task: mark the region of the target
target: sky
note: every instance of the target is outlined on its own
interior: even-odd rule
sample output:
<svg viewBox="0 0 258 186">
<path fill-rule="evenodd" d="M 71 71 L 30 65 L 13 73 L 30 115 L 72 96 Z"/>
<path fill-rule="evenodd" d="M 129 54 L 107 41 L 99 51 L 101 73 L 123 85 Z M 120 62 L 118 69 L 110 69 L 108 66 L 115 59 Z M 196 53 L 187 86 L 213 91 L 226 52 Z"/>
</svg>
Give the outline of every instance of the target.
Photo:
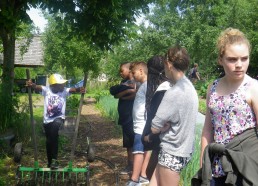
<svg viewBox="0 0 258 186">
<path fill-rule="evenodd" d="M 35 26 L 39 28 L 41 32 L 44 32 L 44 30 L 47 24 L 47 21 L 42 14 L 40 9 L 31 8 L 29 11 L 27 11 L 28 14 L 32 20 L 34 22 Z M 143 21 L 143 17 L 141 16 L 137 18 L 136 19 L 136 24 L 138 24 L 138 25 Z M 145 26 L 148 25 L 147 22 L 145 22 Z"/>
<path fill-rule="evenodd" d="M 47 24 L 47 21 L 43 16 L 40 10 L 38 9 L 32 8 L 28 11 L 27 12 L 28 14 L 34 23 L 36 27 L 39 27 L 40 31 L 43 32 Z"/>
</svg>

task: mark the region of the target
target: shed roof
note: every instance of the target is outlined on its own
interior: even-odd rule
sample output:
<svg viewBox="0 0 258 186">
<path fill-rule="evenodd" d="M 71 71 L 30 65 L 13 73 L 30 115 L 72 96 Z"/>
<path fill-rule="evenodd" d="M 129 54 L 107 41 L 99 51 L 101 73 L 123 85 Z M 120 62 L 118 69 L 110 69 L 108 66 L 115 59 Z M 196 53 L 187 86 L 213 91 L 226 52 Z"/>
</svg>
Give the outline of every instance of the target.
<svg viewBox="0 0 258 186">
<path fill-rule="evenodd" d="M 43 57 L 43 47 L 40 35 L 35 35 L 32 39 L 32 40 L 28 48 L 28 51 L 21 56 L 20 50 L 20 46 L 24 44 L 25 40 L 16 40 L 15 47 L 15 62 L 14 66 L 17 67 L 31 67 L 44 66 Z M 0 64 L 3 64 L 3 54 L 0 53 Z"/>
</svg>

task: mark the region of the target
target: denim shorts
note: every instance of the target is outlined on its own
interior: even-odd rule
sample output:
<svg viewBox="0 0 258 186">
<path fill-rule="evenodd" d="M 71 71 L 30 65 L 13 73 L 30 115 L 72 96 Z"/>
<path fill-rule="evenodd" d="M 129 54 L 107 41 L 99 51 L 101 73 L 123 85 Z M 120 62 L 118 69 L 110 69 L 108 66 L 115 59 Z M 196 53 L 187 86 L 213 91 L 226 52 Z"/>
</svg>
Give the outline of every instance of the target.
<svg viewBox="0 0 258 186">
<path fill-rule="evenodd" d="M 159 154 L 158 160 L 158 164 L 160 164 L 160 165 L 170 169 L 171 170 L 180 173 L 184 167 L 188 164 L 191 159 L 191 157 L 184 157 L 174 156 L 165 152 L 166 151 L 161 150 Z"/>
<path fill-rule="evenodd" d="M 140 154 L 138 153 L 143 154 L 144 152 L 144 146 L 141 139 L 142 135 L 140 134 L 135 134 L 134 141 L 134 143 L 132 153 L 135 154 Z"/>
</svg>

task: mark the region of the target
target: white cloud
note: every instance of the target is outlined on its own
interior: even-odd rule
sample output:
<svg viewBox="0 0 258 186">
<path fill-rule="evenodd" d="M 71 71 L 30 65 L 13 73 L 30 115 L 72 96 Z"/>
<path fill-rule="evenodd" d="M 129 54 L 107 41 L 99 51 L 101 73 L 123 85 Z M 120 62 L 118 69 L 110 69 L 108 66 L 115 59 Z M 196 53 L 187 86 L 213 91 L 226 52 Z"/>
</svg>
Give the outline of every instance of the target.
<svg viewBox="0 0 258 186">
<path fill-rule="evenodd" d="M 40 31 L 43 32 L 44 32 L 45 26 L 46 28 L 47 21 L 44 17 L 40 9 L 31 8 L 28 12 L 27 10 L 27 13 L 30 17 L 31 19 L 34 23 L 36 27 L 39 27 Z"/>
</svg>

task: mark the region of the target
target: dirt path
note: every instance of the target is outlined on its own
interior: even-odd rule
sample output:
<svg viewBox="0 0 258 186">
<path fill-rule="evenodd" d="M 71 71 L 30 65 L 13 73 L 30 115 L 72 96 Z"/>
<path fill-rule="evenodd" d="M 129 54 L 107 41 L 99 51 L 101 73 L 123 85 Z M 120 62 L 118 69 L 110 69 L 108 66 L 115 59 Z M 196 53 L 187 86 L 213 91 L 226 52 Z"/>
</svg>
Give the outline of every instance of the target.
<svg viewBox="0 0 258 186">
<path fill-rule="evenodd" d="M 85 148 L 86 142 L 86 138 L 90 136 L 91 142 L 95 145 L 96 155 L 97 156 L 104 158 L 108 160 L 114 164 L 117 172 L 126 165 L 126 155 L 125 150 L 122 146 L 122 140 L 120 136 L 116 134 L 115 129 L 115 123 L 106 118 L 102 117 L 100 112 L 95 106 L 95 100 L 87 98 L 83 106 L 81 114 L 81 120 L 79 128 L 78 139 L 77 138 L 78 145 L 77 150 Z M 93 163 L 90 163 L 91 170 L 91 176 L 90 178 L 91 182 L 91 186 L 115 186 L 116 184 L 115 174 L 114 174 L 113 170 L 104 163 L 96 159 Z M 81 157 L 81 158 L 78 157 L 76 161 L 77 164 L 85 163 L 85 159 Z M 127 177 L 119 178 L 120 185 L 124 185 Z"/>
<path fill-rule="evenodd" d="M 97 159 L 94 162 L 90 163 L 90 186 L 118 186 L 117 181 L 119 179 L 119 186 L 123 186 L 129 178 L 128 176 L 124 176 L 117 179 L 114 172 L 118 173 L 126 164 L 126 152 L 124 148 L 122 148 L 122 140 L 121 135 L 118 134 L 121 129 L 112 121 L 102 116 L 99 110 L 95 106 L 95 100 L 91 98 L 85 98 L 81 114 L 81 118 L 78 133 L 75 156 L 73 162 L 73 167 L 84 168 L 86 163 L 87 137 L 90 137 L 91 141 L 95 147 L 95 155 L 99 157 L 104 158 L 111 162 L 115 166 L 115 170 L 111 169 L 107 164 Z M 60 134 L 59 143 L 60 144 L 58 158 L 60 164 L 59 168 L 67 167 L 70 160 L 71 146 L 73 139 L 73 132 L 67 139 Z M 38 161 L 40 167 L 46 167 L 47 163 L 47 160 L 45 148 L 45 135 L 42 130 L 37 134 L 38 148 Z M 33 156 L 34 152 L 31 144 L 25 144 L 21 165 L 25 167 L 33 167 L 34 160 Z M 34 103 L 36 107 L 43 107 L 43 102 L 40 100 Z M 12 173 L 14 172 L 19 164 L 12 162 Z M 14 174 L 10 177 L 14 178 Z M 13 183 L 15 180 L 12 180 Z"/>
</svg>

